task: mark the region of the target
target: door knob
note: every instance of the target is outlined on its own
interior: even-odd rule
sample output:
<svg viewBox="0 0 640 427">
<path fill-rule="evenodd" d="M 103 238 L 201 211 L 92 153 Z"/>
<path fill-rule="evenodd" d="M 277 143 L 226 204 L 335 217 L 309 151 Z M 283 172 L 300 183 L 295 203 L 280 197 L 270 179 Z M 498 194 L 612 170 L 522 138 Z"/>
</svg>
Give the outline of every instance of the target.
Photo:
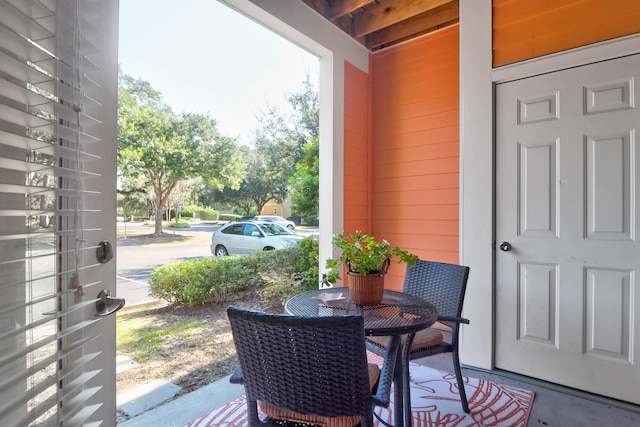
<svg viewBox="0 0 640 427">
<path fill-rule="evenodd" d="M 501 242 L 499 246 L 500 250 L 504 251 L 506 252 L 511 250 L 512 246 L 509 242 Z"/>
<path fill-rule="evenodd" d="M 107 316 L 114 313 L 120 309 L 125 305 L 125 299 L 121 298 L 111 297 L 110 293 L 108 289 L 104 289 L 99 293 L 98 298 L 96 302 L 96 308 L 97 312 L 96 316 L 101 317 Z"/>
<path fill-rule="evenodd" d="M 108 241 L 104 240 L 99 243 L 96 252 L 96 257 L 99 263 L 103 264 L 109 262 L 113 257 L 113 251 L 112 244 Z"/>
</svg>

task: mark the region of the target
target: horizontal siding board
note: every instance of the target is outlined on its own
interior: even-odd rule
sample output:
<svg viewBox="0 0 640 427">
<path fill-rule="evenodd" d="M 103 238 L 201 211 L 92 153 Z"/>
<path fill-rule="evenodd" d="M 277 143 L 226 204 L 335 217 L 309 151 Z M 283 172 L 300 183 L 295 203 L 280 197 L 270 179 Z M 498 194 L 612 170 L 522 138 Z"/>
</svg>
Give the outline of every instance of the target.
<svg viewBox="0 0 640 427">
<path fill-rule="evenodd" d="M 437 114 L 440 114 L 444 112 L 457 111 L 459 110 L 459 100 L 453 99 L 450 95 L 446 95 L 427 100 L 420 100 L 416 102 L 404 104 L 401 109 L 392 109 L 389 116 L 393 120 L 413 119 L 419 117 L 432 117 Z M 393 99 L 392 95 L 388 97 L 391 99 L 380 99 L 381 102 L 386 103 Z"/>
<path fill-rule="evenodd" d="M 349 145 L 344 148 L 345 156 L 345 165 L 358 166 L 367 165 L 367 152 L 366 148 L 362 146 Z"/>
<path fill-rule="evenodd" d="M 459 122 L 458 112 L 452 110 L 426 116 L 395 120 L 387 123 L 388 129 L 396 133 L 411 133 L 425 131 L 433 129 L 444 128 L 455 126 L 458 126 Z M 375 128 L 380 132 L 384 134 L 386 129 L 383 126 Z"/>
<path fill-rule="evenodd" d="M 451 142 L 435 143 L 425 143 L 419 146 L 414 145 L 393 149 L 381 149 L 379 154 L 374 159 L 374 165 L 380 165 L 410 162 L 425 160 L 431 160 L 451 158 L 459 156 L 459 146 L 456 140 Z"/>
<path fill-rule="evenodd" d="M 406 220 L 423 220 L 427 219 L 440 220 L 453 220 L 458 218 L 458 205 L 431 205 L 419 207 L 413 206 L 395 206 L 391 207 L 378 204 L 379 208 L 374 209 L 374 224 L 378 221 L 386 221 L 393 222 L 400 218 Z"/>
<path fill-rule="evenodd" d="M 616 38 L 632 34 L 640 33 L 640 3 L 636 0 L 564 0 L 562 2 L 550 1 L 508 0 L 493 0 L 493 35 L 494 67 Z"/>
<path fill-rule="evenodd" d="M 452 50 L 451 35 L 456 33 L 455 37 L 457 38 L 458 26 L 453 26 L 438 32 L 434 32 L 422 37 L 414 39 L 409 42 L 376 52 L 374 58 L 377 62 L 374 69 L 375 72 L 384 72 L 394 68 L 400 69 L 405 74 L 423 70 L 434 70 L 442 66 L 443 63 L 457 61 L 457 48 Z M 430 66 L 425 68 L 425 63 Z M 428 47 L 423 49 L 424 45 Z"/>
<path fill-rule="evenodd" d="M 393 206 L 401 205 L 406 206 L 445 205 L 457 203 L 459 195 L 457 189 L 446 189 L 424 190 L 404 191 L 400 189 L 393 191 L 383 193 L 379 192 L 373 204 L 374 209 L 378 208 L 386 207 L 393 210 Z"/>
<path fill-rule="evenodd" d="M 459 231 L 459 222 L 451 220 L 412 220 L 398 219 L 395 223 L 393 227 L 389 226 L 384 222 L 380 222 L 377 227 L 377 233 L 383 235 L 388 234 L 392 232 L 396 232 L 400 234 L 410 234 L 414 233 L 421 234 L 422 230 L 428 229 L 433 231 L 429 234 L 448 236 L 457 236 Z"/>
<path fill-rule="evenodd" d="M 439 262 L 455 264 L 459 263 L 459 251 L 444 251 L 436 248 L 431 250 L 422 250 L 418 255 L 422 259 L 424 259 Z"/>
<path fill-rule="evenodd" d="M 408 80 L 406 86 L 397 87 L 394 93 L 385 95 L 381 102 L 383 103 L 374 108 L 374 116 L 379 113 L 401 107 L 406 104 L 416 103 L 431 99 L 435 102 L 444 96 L 451 93 L 452 90 L 458 90 L 458 84 L 446 81 L 441 75 L 435 79 L 425 79 L 419 80 L 423 83 L 418 85 L 416 80 Z M 426 87 L 428 81 L 430 88 Z"/>
<path fill-rule="evenodd" d="M 344 223 L 345 230 L 363 230 L 367 228 L 368 220 L 366 216 L 360 217 L 355 217 L 351 215 L 346 217 Z M 344 213 L 349 213 L 348 211 Z"/>
<path fill-rule="evenodd" d="M 458 191 L 459 187 L 459 173 L 445 173 L 445 174 L 409 176 L 410 177 L 397 177 L 376 181 L 376 186 L 378 194 L 382 194 L 386 192 L 400 190 L 410 191 L 415 190 L 444 189 L 452 189 Z"/>
<path fill-rule="evenodd" d="M 423 250 L 433 250 L 439 248 L 442 250 L 457 250 L 458 246 L 458 236 L 443 236 L 431 234 L 421 234 L 409 233 L 407 234 L 379 234 L 375 235 L 380 239 L 385 239 L 393 246 L 398 245 L 407 250 L 413 253 Z M 376 226 L 374 222 L 374 227 Z"/>
<path fill-rule="evenodd" d="M 397 143 L 393 145 L 407 146 L 407 147 L 431 145 L 446 142 L 454 142 L 458 143 L 459 134 L 458 130 L 458 126 L 453 126 L 445 128 L 430 129 L 422 131 L 409 133 L 394 133 L 394 129 L 387 129 L 387 132 L 381 132 L 377 133 L 377 138 L 381 145 L 384 145 L 380 148 L 384 149 L 386 139 L 390 139 Z"/>
<path fill-rule="evenodd" d="M 345 122 L 366 123 L 367 119 L 367 109 L 366 105 L 362 105 L 355 103 L 345 103 Z M 352 131 L 356 131 L 353 128 Z"/>
<path fill-rule="evenodd" d="M 345 200 L 345 206 L 349 205 L 350 206 L 366 206 L 368 201 L 367 192 L 365 191 L 359 191 L 355 190 L 350 192 L 350 197 Z"/>
<path fill-rule="evenodd" d="M 345 174 L 345 179 L 348 178 L 350 187 L 349 186 L 350 191 L 357 192 L 361 192 L 368 193 L 369 189 L 368 180 L 361 175 L 353 175 Z M 353 168 L 348 169 L 353 171 Z M 345 201 L 348 200 L 345 196 Z"/>
<path fill-rule="evenodd" d="M 444 159 L 427 160 L 423 160 L 411 162 L 407 162 L 402 164 L 386 164 L 374 175 L 374 185 L 382 179 L 397 177 L 423 175 L 424 174 L 437 174 L 459 172 L 459 158 L 442 158 Z"/>
</svg>

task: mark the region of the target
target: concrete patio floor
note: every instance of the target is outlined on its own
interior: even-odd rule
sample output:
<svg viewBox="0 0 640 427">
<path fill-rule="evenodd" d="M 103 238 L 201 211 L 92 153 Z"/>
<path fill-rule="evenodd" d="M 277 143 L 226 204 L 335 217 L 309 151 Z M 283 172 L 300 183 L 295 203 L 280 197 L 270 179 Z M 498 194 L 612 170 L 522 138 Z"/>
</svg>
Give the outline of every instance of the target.
<svg viewBox="0 0 640 427">
<path fill-rule="evenodd" d="M 527 377 L 503 371 L 487 371 L 462 367 L 463 375 L 490 380 L 494 382 L 530 390 L 536 392 L 527 426 L 582 427 L 608 426 L 625 427 L 640 426 L 640 406 L 606 398 Z M 415 362 L 434 368 L 449 371 L 453 371 L 450 355 L 440 355 L 426 359 L 420 359 Z"/>
</svg>

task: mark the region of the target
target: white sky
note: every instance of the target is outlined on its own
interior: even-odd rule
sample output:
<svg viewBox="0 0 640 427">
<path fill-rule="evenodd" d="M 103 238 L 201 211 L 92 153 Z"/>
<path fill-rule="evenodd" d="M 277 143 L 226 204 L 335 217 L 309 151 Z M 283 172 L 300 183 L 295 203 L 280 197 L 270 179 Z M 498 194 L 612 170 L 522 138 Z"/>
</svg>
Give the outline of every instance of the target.
<svg viewBox="0 0 640 427">
<path fill-rule="evenodd" d="M 300 91 L 307 73 L 316 83 L 318 76 L 318 62 L 317 58 L 263 27 L 215 0 L 120 0 L 120 25 L 119 62 L 125 74 L 148 81 L 154 89 L 162 93 L 164 101 L 176 112 L 191 112 L 209 115 L 217 121 L 219 131 L 226 136 L 239 137 L 243 143 L 249 142 L 251 133 L 257 126 L 256 117 L 269 106 L 277 106 L 288 112 L 285 94 Z"/>
</svg>

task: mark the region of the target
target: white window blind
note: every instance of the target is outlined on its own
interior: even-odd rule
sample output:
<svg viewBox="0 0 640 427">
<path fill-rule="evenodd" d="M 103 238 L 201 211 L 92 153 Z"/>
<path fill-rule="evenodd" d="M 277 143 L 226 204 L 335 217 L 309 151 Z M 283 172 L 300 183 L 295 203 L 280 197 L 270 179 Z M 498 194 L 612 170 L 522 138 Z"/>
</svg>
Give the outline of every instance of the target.
<svg viewBox="0 0 640 427">
<path fill-rule="evenodd" d="M 99 291 L 105 287 L 93 271 L 100 268 L 95 256 L 101 227 L 86 225 L 100 223 L 91 217 L 101 215 L 94 202 L 100 195 L 100 175 L 92 170 L 102 161 L 92 148 L 99 144 L 112 144 L 115 158 L 115 141 L 102 141 L 92 131 L 101 126 L 104 89 L 91 77 L 100 73 L 93 58 L 100 58 L 99 46 L 105 43 L 95 23 L 103 18 L 98 10 L 107 0 L 0 0 L 0 426 L 54 426 L 101 425 L 105 420 L 95 418 L 103 404 L 98 397 L 102 386 L 95 378 L 100 378 L 102 352 L 96 342 L 102 340 L 95 305 Z"/>
</svg>

